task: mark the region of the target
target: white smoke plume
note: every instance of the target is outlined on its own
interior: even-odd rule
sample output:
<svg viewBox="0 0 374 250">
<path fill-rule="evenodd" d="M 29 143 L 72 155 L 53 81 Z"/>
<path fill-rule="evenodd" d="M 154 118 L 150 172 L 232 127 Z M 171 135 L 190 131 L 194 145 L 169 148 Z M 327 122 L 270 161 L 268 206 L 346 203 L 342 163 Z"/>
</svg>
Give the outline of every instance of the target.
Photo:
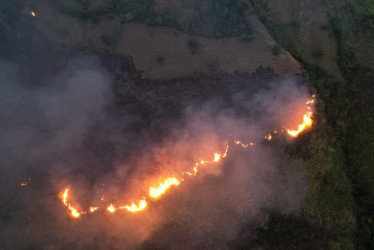
<svg viewBox="0 0 374 250">
<path fill-rule="evenodd" d="M 243 223 L 257 226 L 265 222 L 270 210 L 287 214 L 295 211 L 300 207 L 306 192 L 306 180 L 302 161 L 287 156 L 282 149 L 291 141 L 284 141 L 286 134 L 280 134 L 272 141 L 265 140 L 264 136 L 275 129 L 281 129 L 297 123 L 305 110 L 305 100 L 309 99 L 308 89 L 297 82 L 297 78 L 287 77 L 250 90 L 228 91 L 229 101 L 219 98 L 196 102 L 185 100 L 184 110 L 177 121 L 165 122 L 167 133 L 159 140 L 150 139 L 151 128 L 140 128 L 135 125 L 143 118 L 126 109 L 117 110 L 110 76 L 95 58 L 80 57 L 71 61 L 65 70 L 52 79 L 47 79 L 36 86 L 31 86 L 14 65 L 2 62 L 0 66 L 0 113 L 1 187 L 0 196 L 6 204 L 1 206 L 4 222 L 0 227 L 3 233 L 0 239 L 5 248 L 18 248 L 36 246 L 57 249 L 68 247 L 75 249 L 126 249 L 159 247 L 169 249 L 213 249 L 235 239 Z M 229 155 L 219 164 L 202 168 L 195 177 L 189 177 L 159 200 L 150 201 L 146 210 L 139 214 L 118 213 L 111 215 L 103 212 L 72 221 L 57 196 L 63 186 L 68 185 L 74 188 L 74 199 L 83 207 L 99 201 L 103 196 L 107 202 L 125 202 L 137 199 L 143 192 L 144 183 L 155 176 L 173 174 L 189 170 L 197 160 L 225 148 L 225 140 L 229 143 Z M 233 144 L 234 138 L 256 142 L 255 146 L 244 149 Z M 30 186 L 20 190 L 19 183 L 31 176 Z M 165 116 L 170 110 L 160 110 Z"/>
</svg>

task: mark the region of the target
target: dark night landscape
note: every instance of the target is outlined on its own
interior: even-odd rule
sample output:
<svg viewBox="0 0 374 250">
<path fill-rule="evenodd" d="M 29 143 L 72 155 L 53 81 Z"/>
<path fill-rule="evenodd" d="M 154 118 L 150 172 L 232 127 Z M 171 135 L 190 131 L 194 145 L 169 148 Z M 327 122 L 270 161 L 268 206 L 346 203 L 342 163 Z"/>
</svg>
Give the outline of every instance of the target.
<svg viewBox="0 0 374 250">
<path fill-rule="evenodd" d="M 374 0 L 45 0 L 0 0 L 0 250 L 26 249 L 169 250 L 209 249 L 234 250 L 318 250 L 372 250 L 374 244 Z"/>
</svg>

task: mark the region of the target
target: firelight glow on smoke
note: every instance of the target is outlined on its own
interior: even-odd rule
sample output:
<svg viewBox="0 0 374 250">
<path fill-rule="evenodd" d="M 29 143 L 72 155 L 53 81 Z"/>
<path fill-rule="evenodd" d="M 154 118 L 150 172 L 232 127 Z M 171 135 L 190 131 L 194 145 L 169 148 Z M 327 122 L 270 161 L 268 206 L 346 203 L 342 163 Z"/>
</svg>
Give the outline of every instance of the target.
<svg viewBox="0 0 374 250">
<path fill-rule="evenodd" d="M 177 186 L 181 183 L 180 182 L 177 178 L 173 177 L 170 177 L 162 181 L 159 185 L 153 186 L 152 185 L 149 189 L 149 196 L 152 198 L 160 198 L 170 187 L 174 185 Z"/>
<path fill-rule="evenodd" d="M 311 127 L 313 123 L 312 116 L 313 114 L 312 109 L 309 105 L 314 103 L 314 96 L 313 94 L 313 99 L 307 101 L 306 103 L 308 111 L 303 115 L 303 119 L 302 123 L 297 126 L 297 129 L 291 130 L 292 129 L 287 129 L 287 133 L 291 136 L 293 137 L 297 137 L 300 133 L 306 129 Z"/>
<path fill-rule="evenodd" d="M 186 175 L 191 176 L 196 176 L 200 167 L 220 164 L 223 158 L 228 157 L 230 141 L 225 140 L 225 148 L 220 152 L 212 152 L 210 157 L 198 159 L 196 161 L 192 166 L 190 171 L 186 171 L 169 176 L 160 176 L 156 182 L 151 182 L 147 189 L 149 193 L 145 193 L 143 197 L 136 202 L 133 201 L 126 205 L 116 205 L 112 203 L 108 204 L 104 207 L 107 212 L 112 214 L 119 210 L 125 210 L 131 213 L 135 213 L 143 211 L 147 208 L 148 204 L 145 196 L 147 196 L 151 199 L 157 200 L 161 198 L 167 191 L 173 187 L 179 186 L 184 180 L 182 177 Z M 306 101 L 306 111 L 303 116 L 302 122 L 296 125 L 297 129 L 283 128 L 266 134 L 263 138 L 269 141 L 272 140 L 274 134 L 282 133 L 286 131 L 288 135 L 294 138 L 299 136 L 305 130 L 312 127 L 313 123 L 313 119 L 312 105 L 315 101 L 315 97 L 313 94 L 312 99 Z M 69 214 L 71 218 L 79 218 L 87 212 L 83 211 L 80 211 L 70 203 L 70 188 L 66 187 L 61 193 L 59 197 L 64 206 L 66 206 Z M 256 145 L 256 142 L 250 141 L 246 143 L 238 139 L 230 139 L 232 145 L 236 145 L 245 148 Z M 89 213 L 94 213 L 102 207 L 97 205 L 95 206 L 90 206 L 88 210 Z M 100 202 L 104 202 L 103 197 Z"/>
<path fill-rule="evenodd" d="M 138 204 L 136 204 L 133 202 L 132 201 L 131 205 L 127 205 L 123 207 L 119 207 L 119 209 L 123 209 L 124 208 L 128 211 L 133 213 L 142 211 L 143 210 L 147 207 L 147 203 L 145 199 L 143 199 L 139 201 Z"/>
<path fill-rule="evenodd" d="M 70 204 L 68 200 L 69 200 L 69 188 L 67 188 L 62 192 L 61 197 L 62 201 L 65 206 L 67 206 L 69 213 L 72 217 L 73 218 L 78 218 L 80 217 L 82 212 L 80 212 L 74 207 Z"/>
</svg>

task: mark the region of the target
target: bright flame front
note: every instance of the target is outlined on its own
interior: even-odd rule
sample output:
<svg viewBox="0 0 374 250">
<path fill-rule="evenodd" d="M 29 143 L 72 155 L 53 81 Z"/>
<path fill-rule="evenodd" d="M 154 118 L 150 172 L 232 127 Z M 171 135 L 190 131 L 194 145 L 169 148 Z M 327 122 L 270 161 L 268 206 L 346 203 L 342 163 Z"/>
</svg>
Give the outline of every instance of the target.
<svg viewBox="0 0 374 250">
<path fill-rule="evenodd" d="M 186 175 L 191 176 L 196 176 L 200 167 L 219 164 L 223 158 L 227 157 L 229 150 L 229 142 L 225 141 L 226 148 L 221 152 L 214 152 L 208 157 L 204 159 L 198 159 L 192 166 L 190 171 L 181 172 L 171 177 L 161 177 L 158 182 L 150 184 L 148 187 L 148 196 L 153 199 L 160 199 L 172 186 L 179 186 L 184 179 L 179 179 L 174 176 L 182 176 Z M 313 124 L 313 119 L 312 121 L 313 114 L 311 105 L 314 104 L 315 95 L 312 99 L 306 102 L 307 110 L 303 117 L 302 123 L 297 125 L 297 129 L 291 129 L 283 128 L 280 130 L 275 130 L 265 135 L 265 140 L 273 140 L 273 135 L 286 132 L 292 137 L 297 137 L 306 129 L 310 128 Z M 114 213 L 118 210 L 125 210 L 131 213 L 134 213 L 143 211 L 148 207 L 147 199 L 144 197 L 136 202 L 132 202 L 127 205 L 121 206 L 110 204 L 107 206 L 92 206 L 88 208 L 88 213 L 93 213 L 102 208 L 110 213 Z M 70 197 L 70 190 L 68 186 L 61 193 L 59 197 L 63 204 L 67 207 L 69 215 L 73 218 L 79 218 L 82 214 L 86 214 L 85 210 L 80 211 L 70 203 L 69 199 Z M 246 148 L 250 146 L 255 146 L 257 142 L 251 142 L 245 143 L 238 139 L 233 139 L 232 143 L 241 147 Z M 102 195 L 101 201 L 103 204 L 104 198 Z"/>
<path fill-rule="evenodd" d="M 297 126 L 297 129 L 291 130 L 292 129 L 287 129 L 287 133 L 291 136 L 293 137 L 297 137 L 301 132 L 308 128 L 312 127 L 313 123 L 312 117 L 313 115 L 312 109 L 310 105 L 313 104 L 314 104 L 314 98 L 315 96 L 313 94 L 313 99 L 309 100 L 306 102 L 307 108 L 307 112 L 303 115 L 303 119 L 302 123 Z"/>
<path fill-rule="evenodd" d="M 138 204 L 136 204 L 133 202 L 132 201 L 131 205 L 127 205 L 123 207 L 120 207 L 120 209 L 125 209 L 130 212 L 134 213 L 139 212 L 143 210 L 147 207 L 147 203 L 145 199 L 143 199 L 139 201 Z"/>
<path fill-rule="evenodd" d="M 60 198 L 62 202 L 68 209 L 69 213 L 72 218 L 78 218 L 80 217 L 82 212 L 79 212 L 73 205 L 69 203 L 69 188 L 66 188 L 62 193 L 60 197 Z"/>
<path fill-rule="evenodd" d="M 181 183 L 180 182 L 177 178 L 173 177 L 172 177 L 167 178 L 167 179 L 155 186 L 151 186 L 149 189 L 149 196 L 152 198 L 159 198 L 172 186 L 177 186 Z"/>
</svg>

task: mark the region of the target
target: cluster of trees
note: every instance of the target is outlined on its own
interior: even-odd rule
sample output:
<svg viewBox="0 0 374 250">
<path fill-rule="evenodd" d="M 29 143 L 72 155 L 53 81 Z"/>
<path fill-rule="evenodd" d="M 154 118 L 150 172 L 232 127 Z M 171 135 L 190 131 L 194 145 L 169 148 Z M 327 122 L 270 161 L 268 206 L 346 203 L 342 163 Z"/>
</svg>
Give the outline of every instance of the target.
<svg viewBox="0 0 374 250">
<path fill-rule="evenodd" d="M 309 193 L 303 208 L 297 216 L 274 216 L 268 224 L 258 230 L 259 236 L 254 245 L 267 249 L 374 249 L 374 147 L 372 143 L 374 139 L 374 87 L 372 83 L 374 76 L 374 69 L 362 61 L 352 45 L 357 45 L 357 37 L 368 39 L 373 42 L 374 20 L 374 8 L 373 1 L 359 0 L 347 1 L 345 6 L 330 10 L 331 19 L 329 24 L 321 26 L 322 30 L 331 29 L 338 44 L 338 63 L 345 79 L 337 79 L 317 65 L 312 64 L 305 60 L 301 52 L 297 52 L 291 47 L 279 41 L 303 66 L 307 73 L 311 86 L 317 94 L 319 100 L 317 108 L 316 123 L 321 125 L 313 129 L 309 135 L 304 137 L 299 147 L 292 149 L 290 153 L 295 154 L 304 159 L 308 167 Z M 260 16 L 276 39 L 281 28 L 272 24 L 266 1 L 258 0 L 253 0 L 256 11 Z M 324 55 L 324 51 L 317 49 L 313 56 L 320 58 Z M 277 48 L 273 48 L 274 55 L 279 52 Z M 372 50 L 367 52 L 372 55 Z M 294 235 L 290 239 L 289 234 Z"/>
<path fill-rule="evenodd" d="M 203 1 L 194 0 L 189 3 L 194 14 L 192 18 L 183 23 L 180 24 L 183 29 L 190 33 L 205 36 L 216 37 L 233 36 L 245 34 L 252 34 L 252 27 L 249 19 L 249 15 L 252 11 L 252 7 L 248 1 L 240 0 L 201 0 Z"/>
<path fill-rule="evenodd" d="M 360 12 L 354 12 L 357 18 L 358 22 L 353 23 L 348 27 L 344 24 L 340 18 L 336 17 L 331 20 L 332 27 L 338 42 L 338 47 L 339 65 L 343 72 L 346 79 L 346 91 L 345 106 L 347 110 L 346 115 L 346 126 L 344 131 L 345 141 L 344 148 L 347 159 L 347 172 L 352 184 L 352 193 L 354 200 L 354 209 L 357 225 L 355 236 L 356 249 L 374 249 L 374 243 L 373 239 L 374 231 L 374 148 L 372 142 L 374 139 L 374 88 L 372 81 L 374 74 L 374 69 L 369 67 L 362 62 L 350 45 L 353 39 L 352 34 L 367 34 L 364 38 L 373 40 L 372 33 L 374 29 L 374 20 L 366 15 L 363 17 Z M 369 1 L 363 1 L 357 0 L 354 2 L 362 8 L 367 10 Z"/>
<path fill-rule="evenodd" d="M 191 34 L 210 37 L 219 37 L 243 35 L 249 37 L 253 32 L 249 17 L 252 12 L 252 6 L 250 2 L 246 0 L 199 0 L 185 1 L 184 5 L 189 12 L 194 14 L 187 18 L 181 19 L 179 15 L 174 13 L 168 8 L 161 10 L 156 10 L 154 0 L 112 0 L 102 4 L 93 6 L 89 0 L 70 0 L 66 1 L 58 0 L 53 2 L 66 14 L 85 19 L 97 24 L 102 16 L 106 16 L 113 19 L 118 18 L 121 22 L 132 21 L 138 21 L 146 23 L 150 25 L 166 26 L 176 28 L 182 30 Z"/>
</svg>

